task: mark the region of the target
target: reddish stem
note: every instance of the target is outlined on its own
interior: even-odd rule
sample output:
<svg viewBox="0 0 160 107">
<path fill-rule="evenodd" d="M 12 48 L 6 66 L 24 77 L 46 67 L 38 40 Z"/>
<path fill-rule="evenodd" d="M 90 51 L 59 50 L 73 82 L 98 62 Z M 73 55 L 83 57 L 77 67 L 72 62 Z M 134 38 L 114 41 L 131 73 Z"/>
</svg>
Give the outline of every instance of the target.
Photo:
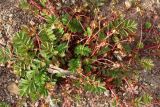
<svg viewBox="0 0 160 107">
<path fill-rule="evenodd" d="M 28 0 L 29 3 L 35 7 L 40 11 L 42 10 L 42 6 L 37 3 L 33 0 Z"/>
<path fill-rule="evenodd" d="M 152 45 L 147 45 L 142 49 L 141 48 L 141 52 L 143 50 L 152 49 L 159 49 L 160 48 L 160 44 L 156 44 Z"/>
</svg>

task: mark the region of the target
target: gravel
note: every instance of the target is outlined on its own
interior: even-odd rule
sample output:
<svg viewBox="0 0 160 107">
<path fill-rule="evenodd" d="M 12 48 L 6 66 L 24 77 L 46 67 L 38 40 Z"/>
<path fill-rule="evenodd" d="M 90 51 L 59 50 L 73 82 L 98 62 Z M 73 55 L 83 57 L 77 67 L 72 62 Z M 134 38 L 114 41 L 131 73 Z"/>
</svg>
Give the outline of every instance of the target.
<svg viewBox="0 0 160 107">
<path fill-rule="evenodd" d="M 34 21 L 34 19 L 30 12 L 24 12 L 22 9 L 18 8 L 18 0 L 0 0 L 0 43 L 4 45 L 11 39 L 15 32 L 16 32 L 20 29 L 22 25 L 27 25 L 30 21 Z"/>
<path fill-rule="evenodd" d="M 15 103 L 16 102 L 17 96 L 15 95 L 11 95 L 10 90 L 7 89 L 7 88 L 9 85 L 9 83 L 15 83 L 16 79 L 16 76 L 10 72 L 10 70 L 4 67 L 0 66 L 0 101 L 4 101 L 10 103 Z"/>
</svg>

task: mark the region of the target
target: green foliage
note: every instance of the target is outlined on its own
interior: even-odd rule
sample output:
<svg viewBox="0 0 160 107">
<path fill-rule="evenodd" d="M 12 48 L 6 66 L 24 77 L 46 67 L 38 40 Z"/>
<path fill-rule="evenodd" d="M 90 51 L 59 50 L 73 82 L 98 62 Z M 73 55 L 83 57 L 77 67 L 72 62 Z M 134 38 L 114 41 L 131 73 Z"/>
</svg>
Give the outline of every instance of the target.
<svg viewBox="0 0 160 107">
<path fill-rule="evenodd" d="M 134 100 L 135 107 L 142 107 L 144 105 L 148 106 L 146 105 L 151 104 L 153 98 L 149 95 L 147 94 L 145 94 L 139 97 Z"/>
<path fill-rule="evenodd" d="M 16 54 L 22 56 L 20 55 L 25 55 L 29 52 L 27 51 L 30 51 L 34 48 L 33 41 L 32 42 L 31 37 L 28 37 L 30 36 L 26 34 L 28 33 L 26 33 L 22 31 L 23 32 L 19 32 L 14 36 L 13 41 L 13 43 L 14 51 Z"/>
<path fill-rule="evenodd" d="M 103 47 L 98 53 L 98 55 L 103 55 L 109 51 L 110 51 L 110 48 L 108 47 Z"/>
<path fill-rule="evenodd" d="M 147 58 L 143 58 L 142 60 L 141 58 L 140 64 L 143 68 L 143 69 L 147 70 L 151 70 L 154 66 L 154 64 L 152 60 Z"/>
<path fill-rule="evenodd" d="M 113 98 L 111 104 L 112 107 L 117 107 L 117 103 L 118 103 L 116 99 L 117 98 Z"/>
<path fill-rule="evenodd" d="M 4 48 L 6 49 L 1 48 L 0 51 L 0 63 L 6 63 L 10 58 L 10 53 L 11 53 L 9 49 L 10 48 Z"/>
<path fill-rule="evenodd" d="M 27 1 L 28 0 L 20 0 L 20 5 L 19 3 L 20 8 L 25 9 L 29 9 L 30 7 L 30 6 Z"/>
<path fill-rule="evenodd" d="M 68 14 L 64 14 L 63 16 L 62 14 L 61 20 L 64 25 L 67 25 L 68 24 L 70 20 L 69 19 L 70 15 Z"/>
<path fill-rule="evenodd" d="M 144 46 L 143 42 L 138 42 L 137 44 L 137 48 L 140 49 L 144 48 Z"/>
<path fill-rule="evenodd" d="M 92 34 L 92 29 L 89 27 L 87 27 L 87 29 L 84 34 L 87 36 L 91 36 Z"/>
<path fill-rule="evenodd" d="M 62 57 L 66 56 L 65 55 L 65 53 L 68 48 L 68 44 L 66 43 L 61 43 L 61 44 L 57 46 L 57 50 L 59 55 Z"/>
<path fill-rule="evenodd" d="M 69 22 L 68 26 L 69 30 L 74 33 L 77 32 L 82 32 L 83 31 L 79 21 L 75 18 L 74 18 Z"/>
<path fill-rule="evenodd" d="M 45 17 L 46 21 L 50 26 L 55 23 L 57 19 L 56 18 L 54 15 L 47 15 L 43 14 Z"/>
<path fill-rule="evenodd" d="M 42 55 L 45 59 L 49 59 L 50 58 L 55 54 L 57 53 L 54 48 L 52 44 L 48 42 L 43 42 L 41 45 L 40 55 Z"/>
<path fill-rule="evenodd" d="M 83 62 L 82 68 L 83 67 L 85 71 L 86 73 L 87 71 L 87 73 L 91 71 L 92 69 L 92 62 L 94 62 L 90 59 L 85 59 Z"/>
<path fill-rule="evenodd" d="M 76 71 L 81 65 L 81 61 L 78 59 L 71 59 L 69 62 L 68 67 L 69 65 L 69 71 L 73 72 L 72 73 L 76 72 Z"/>
<path fill-rule="evenodd" d="M 29 96 L 32 100 L 36 100 L 42 95 L 47 95 L 47 89 L 45 89 L 45 84 L 48 80 L 48 76 L 42 71 L 32 70 L 28 71 L 25 72 L 27 72 L 25 78 L 23 79 L 21 79 L 19 86 L 20 90 L 20 94 L 21 96 L 25 96 L 27 97 Z"/>
<path fill-rule="evenodd" d="M 77 45 L 79 46 L 76 46 L 75 51 L 76 56 L 77 55 L 84 56 L 89 56 L 89 55 L 91 51 L 90 47 L 89 49 L 88 46 L 81 45 Z"/>
<path fill-rule="evenodd" d="M 10 105 L 4 102 L 0 102 L 0 107 L 10 107 Z"/>
<path fill-rule="evenodd" d="M 150 29 L 152 25 L 148 20 L 145 24 L 145 28 L 148 29 Z"/>
<path fill-rule="evenodd" d="M 124 77 L 127 76 L 127 72 L 126 72 L 123 70 L 119 68 L 119 69 L 110 70 L 106 70 L 102 71 L 103 74 L 114 79 L 113 83 L 117 85 L 115 86 L 120 86 L 122 84 L 123 80 Z"/>
<path fill-rule="evenodd" d="M 14 70 L 16 74 L 20 74 L 21 76 L 21 72 L 19 72 L 25 69 L 30 68 L 31 62 L 32 64 L 32 59 L 34 58 L 35 54 L 33 50 L 34 49 L 34 45 L 31 37 L 28 36 L 26 32 L 20 31 L 22 32 L 18 32 L 14 37 L 12 43 L 13 41 L 13 54 L 17 57 L 13 57 L 9 60 L 11 60 L 15 61 L 14 68 L 15 68 Z"/>
<path fill-rule="evenodd" d="M 53 43 L 56 39 L 56 37 L 54 33 L 52 28 L 50 27 L 46 27 L 45 25 L 43 29 L 40 33 L 40 36 L 41 40 L 48 42 L 49 42 Z"/>
<path fill-rule="evenodd" d="M 113 31 L 113 34 L 114 32 L 117 36 L 117 33 L 120 37 L 121 38 L 126 37 L 130 34 L 128 33 L 134 33 L 136 31 L 137 27 L 137 23 L 135 21 L 131 20 L 125 19 L 121 17 L 121 18 L 115 20 L 110 23 L 109 24 L 108 29 Z"/>
<path fill-rule="evenodd" d="M 132 50 L 129 44 L 124 44 L 123 47 L 128 54 L 130 54 Z"/>
<path fill-rule="evenodd" d="M 98 35 L 98 40 L 102 41 L 103 40 L 106 38 L 106 34 L 104 32 L 100 32 Z"/>
<path fill-rule="evenodd" d="M 88 78 L 90 77 L 84 78 L 84 84 L 83 82 L 84 86 L 84 89 L 87 91 L 94 93 L 101 93 L 105 91 L 106 91 L 105 84 L 103 84 L 100 80 L 96 80 L 96 79 L 93 75 L 92 77 Z"/>
<path fill-rule="evenodd" d="M 47 1 L 48 0 L 39 0 L 42 5 L 45 6 L 45 5 Z"/>
</svg>

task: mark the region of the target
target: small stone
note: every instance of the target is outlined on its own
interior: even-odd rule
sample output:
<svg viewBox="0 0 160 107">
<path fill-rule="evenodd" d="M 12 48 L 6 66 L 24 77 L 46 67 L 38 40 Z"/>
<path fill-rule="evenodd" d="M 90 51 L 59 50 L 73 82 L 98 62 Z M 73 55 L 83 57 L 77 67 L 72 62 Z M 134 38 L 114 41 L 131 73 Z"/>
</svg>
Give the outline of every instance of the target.
<svg viewBox="0 0 160 107">
<path fill-rule="evenodd" d="M 19 89 L 16 83 L 13 82 L 11 83 L 7 86 L 7 88 L 11 95 L 18 95 L 19 91 Z"/>
<path fill-rule="evenodd" d="M 118 92 L 119 97 L 120 96 L 123 96 L 123 93 L 122 92 Z"/>
<path fill-rule="evenodd" d="M 126 0 L 125 3 L 125 5 L 127 9 L 131 8 L 132 4 L 130 0 Z"/>
<path fill-rule="evenodd" d="M 10 14 L 9 17 L 12 18 L 13 16 L 13 14 Z"/>
<path fill-rule="evenodd" d="M 108 90 L 107 89 L 104 93 L 105 96 L 109 97 L 110 95 L 110 91 Z"/>
<path fill-rule="evenodd" d="M 7 16 L 3 16 L 2 18 L 5 22 L 6 20 L 7 22 L 8 18 Z"/>
<path fill-rule="evenodd" d="M 11 23 L 13 22 L 13 21 L 11 17 L 9 19 L 10 24 Z"/>
<path fill-rule="evenodd" d="M 15 83 L 18 83 L 18 80 L 16 78 Z"/>
<path fill-rule="evenodd" d="M 30 23 L 33 27 L 35 24 L 35 22 L 31 20 Z"/>
<path fill-rule="evenodd" d="M 126 93 L 123 93 L 123 96 L 126 96 Z"/>
</svg>

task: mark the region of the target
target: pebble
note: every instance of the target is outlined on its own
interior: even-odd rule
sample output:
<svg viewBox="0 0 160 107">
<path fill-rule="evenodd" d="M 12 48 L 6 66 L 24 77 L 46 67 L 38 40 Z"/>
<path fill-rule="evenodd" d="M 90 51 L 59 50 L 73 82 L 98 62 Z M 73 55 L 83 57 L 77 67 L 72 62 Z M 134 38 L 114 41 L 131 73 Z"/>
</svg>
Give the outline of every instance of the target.
<svg viewBox="0 0 160 107">
<path fill-rule="evenodd" d="M 122 92 L 118 92 L 119 97 L 120 96 L 123 96 L 123 93 Z"/>
<path fill-rule="evenodd" d="M 30 23 L 33 27 L 35 24 L 35 22 L 31 20 Z"/>
<path fill-rule="evenodd" d="M 9 14 L 9 17 L 12 18 L 13 16 L 13 14 Z"/>
<path fill-rule="evenodd" d="M 19 91 L 19 89 L 16 83 L 14 82 L 10 83 L 7 87 L 8 92 L 9 91 L 11 95 L 18 95 Z"/>
<path fill-rule="evenodd" d="M 4 16 L 1 18 L 5 21 L 9 20 L 8 19 L 8 16 Z"/>
<path fill-rule="evenodd" d="M 132 4 L 130 0 L 126 0 L 125 3 L 126 9 L 127 9 L 131 8 Z"/>
<path fill-rule="evenodd" d="M 104 93 L 105 96 L 109 97 L 110 95 L 110 91 L 108 90 L 107 89 Z"/>
</svg>

